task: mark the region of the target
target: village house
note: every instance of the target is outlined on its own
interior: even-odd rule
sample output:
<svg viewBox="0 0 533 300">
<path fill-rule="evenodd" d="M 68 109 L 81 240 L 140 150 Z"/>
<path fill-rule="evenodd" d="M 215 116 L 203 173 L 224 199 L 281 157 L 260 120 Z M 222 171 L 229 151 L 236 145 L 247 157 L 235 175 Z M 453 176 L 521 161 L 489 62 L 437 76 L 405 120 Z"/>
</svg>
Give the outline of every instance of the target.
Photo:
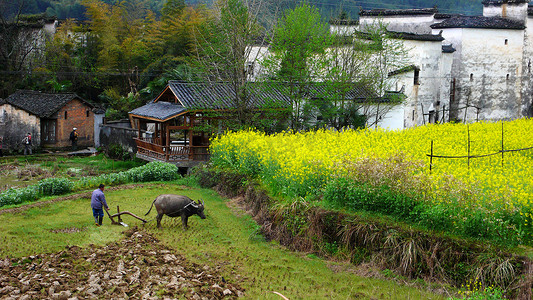
<svg viewBox="0 0 533 300">
<path fill-rule="evenodd" d="M 333 24 L 330 30 L 350 34 L 357 31 L 364 31 L 366 26 L 380 22 L 387 25 L 387 29 L 392 35 L 404 40 L 412 65 L 412 69 L 395 70 L 391 71 L 391 79 L 397 81 L 397 88 L 401 87 L 407 97 L 403 107 L 404 128 L 434 122 L 460 121 L 465 122 L 507 120 L 533 116 L 532 97 L 531 56 L 533 49 L 530 38 L 533 28 L 533 9 L 526 0 L 484 0 L 483 5 L 483 16 L 471 16 L 439 14 L 437 8 L 394 10 L 361 10 L 359 22 L 346 24 Z"/>
<path fill-rule="evenodd" d="M 95 122 L 95 107 L 75 94 L 71 93 L 46 93 L 24 90 L 19 90 L 0 102 L 0 135 L 4 137 L 5 149 L 14 150 L 21 148 L 21 141 L 27 133 L 31 133 L 34 147 L 57 148 L 67 147 L 71 145 L 69 138 L 71 131 L 76 128 L 79 135 L 78 146 L 93 146 L 96 129 Z"/>
<path fill-rule="evenodd" d="M 483 16 L 471 16 L 444 14 L 439 13 L 437 8 L 387 10 L 389 9 L 360 10 L 359 20 L 330 20 L 330 32 L 354 38 L 361 38 L 371 25 L 385 24 L 389 38 L 402 43 L 407 53 L 406 65 L 402 68 L 389 71 L 389 81 L 392 88 L 391 92 L 405 94 L 405 101 L 389 111 L 378 125 L 392 129 L 403 129 L 428 123 L 457 121 L 464 122 L 508 120 L 533 116 L 532 97 L 531 57 L 533 49 L 531 40 L 533 25 L 533 9 L 526 0 L 484 0 L 483 5 Z M 246 66 L 251 81 L 264 74 L 259 61 L 269 54 L 269 45 L 253 45 L 249 61 Z"/>
</svg>

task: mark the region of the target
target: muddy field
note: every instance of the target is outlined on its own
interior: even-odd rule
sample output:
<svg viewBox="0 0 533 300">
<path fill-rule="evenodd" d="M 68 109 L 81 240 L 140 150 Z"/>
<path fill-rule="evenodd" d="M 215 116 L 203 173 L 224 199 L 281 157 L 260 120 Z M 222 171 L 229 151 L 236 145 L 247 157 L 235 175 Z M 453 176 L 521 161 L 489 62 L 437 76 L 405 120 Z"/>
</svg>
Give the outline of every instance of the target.
<svg viewBox="0 0 533 300">
<path fill-rule="evenodd" d="M 205 299 L 236 298 L 243 295 L 244 291 L 237 283 L 230 283 L 217 272 L 218 267 L 201 266 L 187 261 L 175 251 L 160 244 L 158 240 L 143 230 L 135 227 L 125 232 L 126 239 L 103 247 L 86 248 L 70 247 L 58 253 L 37 255 L 19 259 L 0 259 L 0 299 L 40 299 L 44 298 L 57 299 L 147 299 L 170 298 Z"/>
</svg>

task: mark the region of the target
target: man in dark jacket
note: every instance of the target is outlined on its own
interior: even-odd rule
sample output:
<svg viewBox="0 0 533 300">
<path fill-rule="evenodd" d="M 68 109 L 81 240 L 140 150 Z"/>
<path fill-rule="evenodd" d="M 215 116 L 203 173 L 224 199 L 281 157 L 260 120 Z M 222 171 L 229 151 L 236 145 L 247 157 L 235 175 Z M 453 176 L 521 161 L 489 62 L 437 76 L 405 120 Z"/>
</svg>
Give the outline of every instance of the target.
<svg viewBox="0 0 533 300">
<path fill-rule="evenodd" d="M 76 132 L 77 128 L 73 128 L 72 132 L 70 134 L 69 140 L 70 138 L 72 145 L 72 151 L 76 151 L 77 149 L 78 134 L 77 130 Z"/>
<path fill-rule="evenodd" d="M 32 140 L 31 133 L 28 133 L 22 141 L 22 142 L 24 146 L 24 155 L 27 155 L 28 151 L 30 155 L 32 154 L 32 150 L 31 148 L 32 144 Z"/>
<path fill-rule="evenodd" d="M 97 226 L 101 226 L 102 224 L 104 214 L 103 213 L 103 209 L 104 207 L 107 211 L 109 209 L 108 205 L 107 205 L 104 193 L 104 184 L 100 184 L 98 189 L 94 190 L 91 197 L 91 206 L 93 211 L 93 215 L 95 219 L 95 225 Z"/>
</svg>

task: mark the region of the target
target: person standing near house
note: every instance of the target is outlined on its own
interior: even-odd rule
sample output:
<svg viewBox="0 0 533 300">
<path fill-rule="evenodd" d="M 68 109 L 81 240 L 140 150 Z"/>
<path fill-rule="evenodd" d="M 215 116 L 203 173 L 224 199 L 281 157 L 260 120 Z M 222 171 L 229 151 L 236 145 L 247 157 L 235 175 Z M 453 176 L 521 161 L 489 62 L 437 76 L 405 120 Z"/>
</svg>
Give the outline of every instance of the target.
<svg viewBox="0 0 533 300">
<path fill-rule="evenodd" d="M 31 156 L 32 154 L 32 147 L 31 149 L 32 144 L 32 140 L 31 133 L 28 133 L 24 138 L 22 141 L 22 142 L 24 146 L 24 155 L 27 155 L 28 152 Z"/>
<path fill-rule="evenodd" d="M 72 151 L 76 151 L 77 149 L 77 144 L 78 138 L 77 127 L 76 129 L 75 126 L 70 134 L 69 140 L 70 138 L 72 145 Z"/>
<path fill-rule="evenodd" d="M 91 197 L 91 207 L 93 211 L 93 215 L 95 219 L 95 225 L 97 226 L 101 226 L 102 224 L 104 214 L 103 213 L 103 209 L 109 210 L 109 208 L 106 202 L 105 196 L 104 193 L 104 184 L 100 184 L 98 188 L 99 189 L 94 190 Z"/>
</svg>

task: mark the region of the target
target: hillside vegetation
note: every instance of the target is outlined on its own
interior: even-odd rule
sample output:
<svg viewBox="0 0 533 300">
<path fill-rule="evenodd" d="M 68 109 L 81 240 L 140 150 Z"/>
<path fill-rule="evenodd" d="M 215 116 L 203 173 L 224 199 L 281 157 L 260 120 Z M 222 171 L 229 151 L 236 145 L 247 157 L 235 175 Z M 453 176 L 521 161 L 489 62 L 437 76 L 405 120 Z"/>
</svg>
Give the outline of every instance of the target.
<svg viewBox="0 0 533 300">
<path fill-rule="evenodd" d="M 481 14 L 482 8 L 481 1 L 457 0 L 442 0 L 437 2 L 426 0 L 388 0 L 380 1 L 336 0 L 326 0 L 324 1 L 312 0 L 309 3 L 319 8 L 323 17 L 327 19 L 337 16 L 341 11 L 345 11 L 352 19 L 357 18 L 360 8 L 367 9 L 396 9 L 427 8 L 437 6 L 440 12 L 447 13 L 474 15 Z M 66 1 L 34 0 L 24 1 L 22 8 L 22 14 L 34 14 L 45 13 L 50 16 L 55 16 L 61 19 L 73 18 L 80 20 L 86 20 L 85 9 L 81 0 Z M 143 2 L 136 0 L 131 0 L 129 5 L 145 7 L 160 15 L 161 10 L 166 1 L 162 0 L 154 0 Z M 293 8 L 299 1 L 285 0 L 267 0 L 265 6 L 271 9 L 282 9 Z M 21 1 L 13 1 L 3 5 L 7 6 L 2 13 L 4 18 L 8 18 L 17 12 Z M 187 5 L 195 5 L 204 4 L 211 5 L 214 0 L 184 0 Z M 111 4 L 116 4 L 120 1 L 112 0 L 106 0 L 105 2 Z"/>
</svg>

